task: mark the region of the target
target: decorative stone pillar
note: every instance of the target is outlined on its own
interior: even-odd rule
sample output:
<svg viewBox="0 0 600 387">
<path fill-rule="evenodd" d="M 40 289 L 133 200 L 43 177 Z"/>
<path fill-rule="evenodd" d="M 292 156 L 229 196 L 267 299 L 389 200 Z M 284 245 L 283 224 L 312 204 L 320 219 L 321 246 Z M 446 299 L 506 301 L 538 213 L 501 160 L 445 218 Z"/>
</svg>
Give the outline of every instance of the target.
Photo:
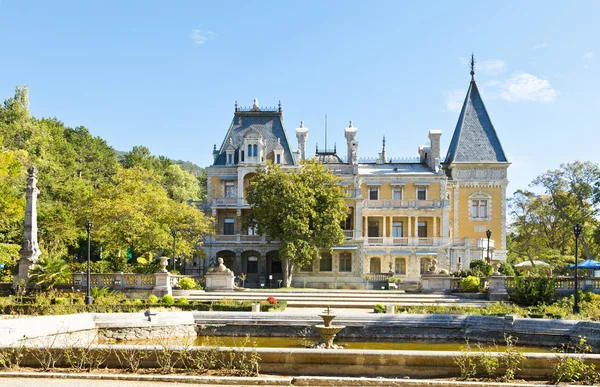
<svg viewBox="0 0 600 387">
<path fill-rule="evenodd" d="M 160 298 L 167 294 L 172 296 L 172 291 L 170 277 L 170 272 L 159 272 L 154 274 L 155 280 L 154 287 L 152 291 L 152 294 Z"/>
<path fill-rule="evenodd" d="M 493 301 L 508 301 L 509 297 L 506 286 L 506 277 L 501 275 L 497 275 L 493 274 L 493 275 L 489 277 L 488 300 Z"/>
<path fill-rule="evenodd" d="M 32 165 L 28 170 L 28 175 L 26 191 L 26 207 L 24 223 L 24 237 L 22 247 L 19 253 L 21 257 L 18 263 L 18 272 L 14 279 L 13 287 L 22 286 L 27 284 L 30 278 L 29 271 L 38 259 L 41 253 L 38 243 L 37 226 L 37 197 L 39 190 L 37 187 L 37 169 Z"/>
</svg>

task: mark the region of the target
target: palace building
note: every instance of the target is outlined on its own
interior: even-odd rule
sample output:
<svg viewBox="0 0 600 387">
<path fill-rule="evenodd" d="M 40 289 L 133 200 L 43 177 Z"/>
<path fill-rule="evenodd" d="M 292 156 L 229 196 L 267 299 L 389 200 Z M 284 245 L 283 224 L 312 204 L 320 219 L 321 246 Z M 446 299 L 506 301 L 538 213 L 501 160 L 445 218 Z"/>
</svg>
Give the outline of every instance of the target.
<svg viewBox="0 0 600 387">
<path fill-rule="evenodd" d="M 482 100 L 471 70 L 471 81 L 446 156 L 442 158 L 440 146 L 441 130 L 430 130 L 428 134 L 429 145 L 419 147 L 415 157 L 399 158 L 387 156 L 384 137 L 381 153 L 376 158 L 366 159 L 359 157 L 359 130 L 351 121 L 344 131 L 346 146 L 339 156 L 336 149 L 317 149 L 315 156 L 340 178 L 345 189 L 349 214 L 343 227 L 346 238 L 345 243 L 322 255 L 311 267 L 297 268 L 293 278 L 293 286 L 322 287 L 364 287 L 365 274 L 377 279 L 390 274 L 403 279 L 403 287 L 417 285 L 434 262 L 438 270 L 455 271 L 461 268 L 468 268 L 471 261 L 477 259 L 506 260 L 506 195 L 508 162 L 499 139 Z M 306 148 L 309 130 L 302 123 L 296 130 L 297 150 L 293 150 L 284 128 L 281 104 L 276 108 L 262 108 L 255 99 L 252 108 L 241 108 L 236 104 L 233 118 L 221 146 L 213 149 L 214 163 L 208 169 L 208 201 L 203 208 L 214 219 L 215 235 L 207 238 L 204 247 L 207 259 L 200 259 L 188 264 L 186 272 L 202 274 L 220 256 L 236 274 L 246 273 L 246 287 L 270 286 L 282 277 L 282 265 L 278 255 L 279 244 L 243 226 L 250 210 L 245 198 L 245 190 L 255 172 L 269 161 L 280 165 L 284 171 L 299 168 L 299 160 L 311 157 Z"/>
</svg>

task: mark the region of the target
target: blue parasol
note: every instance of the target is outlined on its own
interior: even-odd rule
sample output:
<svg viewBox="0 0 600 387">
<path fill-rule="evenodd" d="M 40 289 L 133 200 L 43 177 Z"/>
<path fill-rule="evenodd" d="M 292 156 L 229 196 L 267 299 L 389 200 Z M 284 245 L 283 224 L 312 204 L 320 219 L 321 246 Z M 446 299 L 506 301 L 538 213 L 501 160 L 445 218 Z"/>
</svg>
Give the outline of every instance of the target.
<svg viewBox="0 0 600 387">
<path fill-rule="evenodd" d="M 586 260 L 578 263 L 578 267 L 579 269 L 583 269 L 600 270 L 600 262 L 590 259 Z M 568 269 L 575 269 L 575 264 L 568 266 Z"/>
</svg>

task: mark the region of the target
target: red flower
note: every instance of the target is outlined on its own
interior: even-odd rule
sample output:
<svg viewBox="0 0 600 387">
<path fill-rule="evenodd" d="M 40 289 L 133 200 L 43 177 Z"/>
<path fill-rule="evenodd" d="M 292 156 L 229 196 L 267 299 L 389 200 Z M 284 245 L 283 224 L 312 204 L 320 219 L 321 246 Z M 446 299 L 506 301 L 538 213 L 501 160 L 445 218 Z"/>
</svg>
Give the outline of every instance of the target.
<svg viewBox="0 0 600 387">
<path fill-rule="evenodd" d="M 267 299 L 268 302 L 273 305 L 277 305 L 277 301 L 273 296 L 269 296 Z"/>
</svg>

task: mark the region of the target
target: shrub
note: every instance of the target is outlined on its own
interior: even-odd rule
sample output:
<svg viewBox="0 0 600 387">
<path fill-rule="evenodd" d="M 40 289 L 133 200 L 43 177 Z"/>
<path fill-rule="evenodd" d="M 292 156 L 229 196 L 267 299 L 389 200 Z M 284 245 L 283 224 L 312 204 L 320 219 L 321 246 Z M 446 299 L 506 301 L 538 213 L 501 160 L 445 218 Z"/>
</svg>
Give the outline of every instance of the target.
<svg viewBox="0 0 600 387">
<path fill-rule="evenodd" d="M 159 301 L 158 297 L 154 295 L 150 295 L 148 298 L 148 303 L 151 304 L 157 304 Z"/>
<path fill-rule="evenodd" d="M 260 308 L 262 312 L 278 312 L 283 311 L 285 310 L 287 306 L 287 302 L 285 301 L 280 301 L 275 305 L 276 304 L 271 304 L 267 301 L 263 301 L 261 302 L 260 303 Z"/>
<path fill-rule="evenodd" d="M 182 297 L 178 298 L 177 298 L 175 302 L 176 305 L 188 305 L 190 304 L 188 300 L 186 298 Z"/>
<path fill-rule="evenodd" d="M 179 279 L 178 283 L 179 287 L 183 290 L 193 290 L 198 289 L 198 285 L 195 280 L 189 277 L 186 277 Z"/>
<path fill-rule="evenodd" d="M 453 357 L 454 364 L 458 366 L 460 370 L 460 377 L 462 380 L 466 380 L 476 375 L 476 370 L 475 355 L 471 353 L 471 349 L 467 341 L 466 347 L 461 347 L 461 354 Z"/>
<path fill-rule="evenodd" d="M 374 313 L 386 313 L 386 309 L 385 305 L 381 304 L 376 304 L 374 307 Z"/>
<path fill-rule="evenodd" d="M 481 287 L 481 281 L 479 277 L 471 276 L 467 276 L 469 277 L 463 278 L 461 279 L 460 288 L 461 291 L 466 292 L 476 292 L 480 291 Z"/>
<path fill-rule="evenodd" d="M 507 276 L 515 276 L 515 271 L 511 264 L 506 263 L 508 262 L 500 261 L 499 266 L 499 271 L 502 275 Z"/>
<path fill-rule="evenodd" d="M 12 274 L 16 267 L 19 256 L 19 251 L 21 246 L 16 244 L 10 244 L 0 243 L 0 263 L 4 264 L 4 270 L 0 270 L 0 282 L 12 282 L 13 278 Z"/>
<path fill-rule="evenodd" d="M 485 261 L 483 260 L 473 260 L 470 264 L 470 268 L 474 276 L 482 277 L 486 277 L 490 276 L 493 272 L 493 266 Z"/>
<path fill-rule="evenodd" d="M 69 281 L 71 277 L 70 268 L 66 261 L 56 256 L 49 256 L 45 257 L 42 257 L 38 262 L 30 271 L 30 279 L 37 285 L 47 289 L 51 289 L 56 285 L 60 283 L 65 283 Z"/>
<path fill-rule="evenodd" d="M 580 340 L 578 344 L 573 346 L 563 344 L 560 349 L 554 348 L 553 350 L 556 354 L 556 362 L 553 368 L 553 373 L 551 376 L 550 381 L 555 384 L 562 382 L 582 382 L 585 384 L 591 384 L 595 385 L 600 382 L 600 374 L 597 372 L 594 364 L 586 364 L 583 358 L 584 354 L 593 352 L 591 346 L 587 344 L 586 338 L 580 336 Z M 571 356 L 567 355 L 568 352 L 574 352 Z"/>
<path fill-rule="evenodd" d="M 173 296 L 167 294 L 163 296 L 161 302 L 166 305 L 170 306 L 175 304 L 175 300 Z"/>
<path fill-rule="evenodd" d="M 556 283 L 553 278 L 544 276 L 538 276 L 534 277 L 530 276 L 528 277 L 519 277 L 515 278 L 515 288 L 510 297 L 511 300 L 519 304 L 529 306 L 541 304 L 551 304 L 555 298 L 555 293 Z"/>
<path fill-rule="evenodd" d="M 277 305 L 277 301 L 274 296 L 269 296 L 267 299 L 268 303 L 273 305 Z"/>
<path fill-rule="evenodd" d="M 69 303 L 66 298 L 62 297 L 55 297 L 53 300 L 53 304 L 58 305 L 65 305 L 69 304 Z"/>
<path fill-rule="evenodd" d="M 144 303 L 143 300 L 139 299 L 135 299 L 134 301 L 133 299 L 133 305 L 137 306 L 141 306 L 145 304 Z"/>
</svg>

